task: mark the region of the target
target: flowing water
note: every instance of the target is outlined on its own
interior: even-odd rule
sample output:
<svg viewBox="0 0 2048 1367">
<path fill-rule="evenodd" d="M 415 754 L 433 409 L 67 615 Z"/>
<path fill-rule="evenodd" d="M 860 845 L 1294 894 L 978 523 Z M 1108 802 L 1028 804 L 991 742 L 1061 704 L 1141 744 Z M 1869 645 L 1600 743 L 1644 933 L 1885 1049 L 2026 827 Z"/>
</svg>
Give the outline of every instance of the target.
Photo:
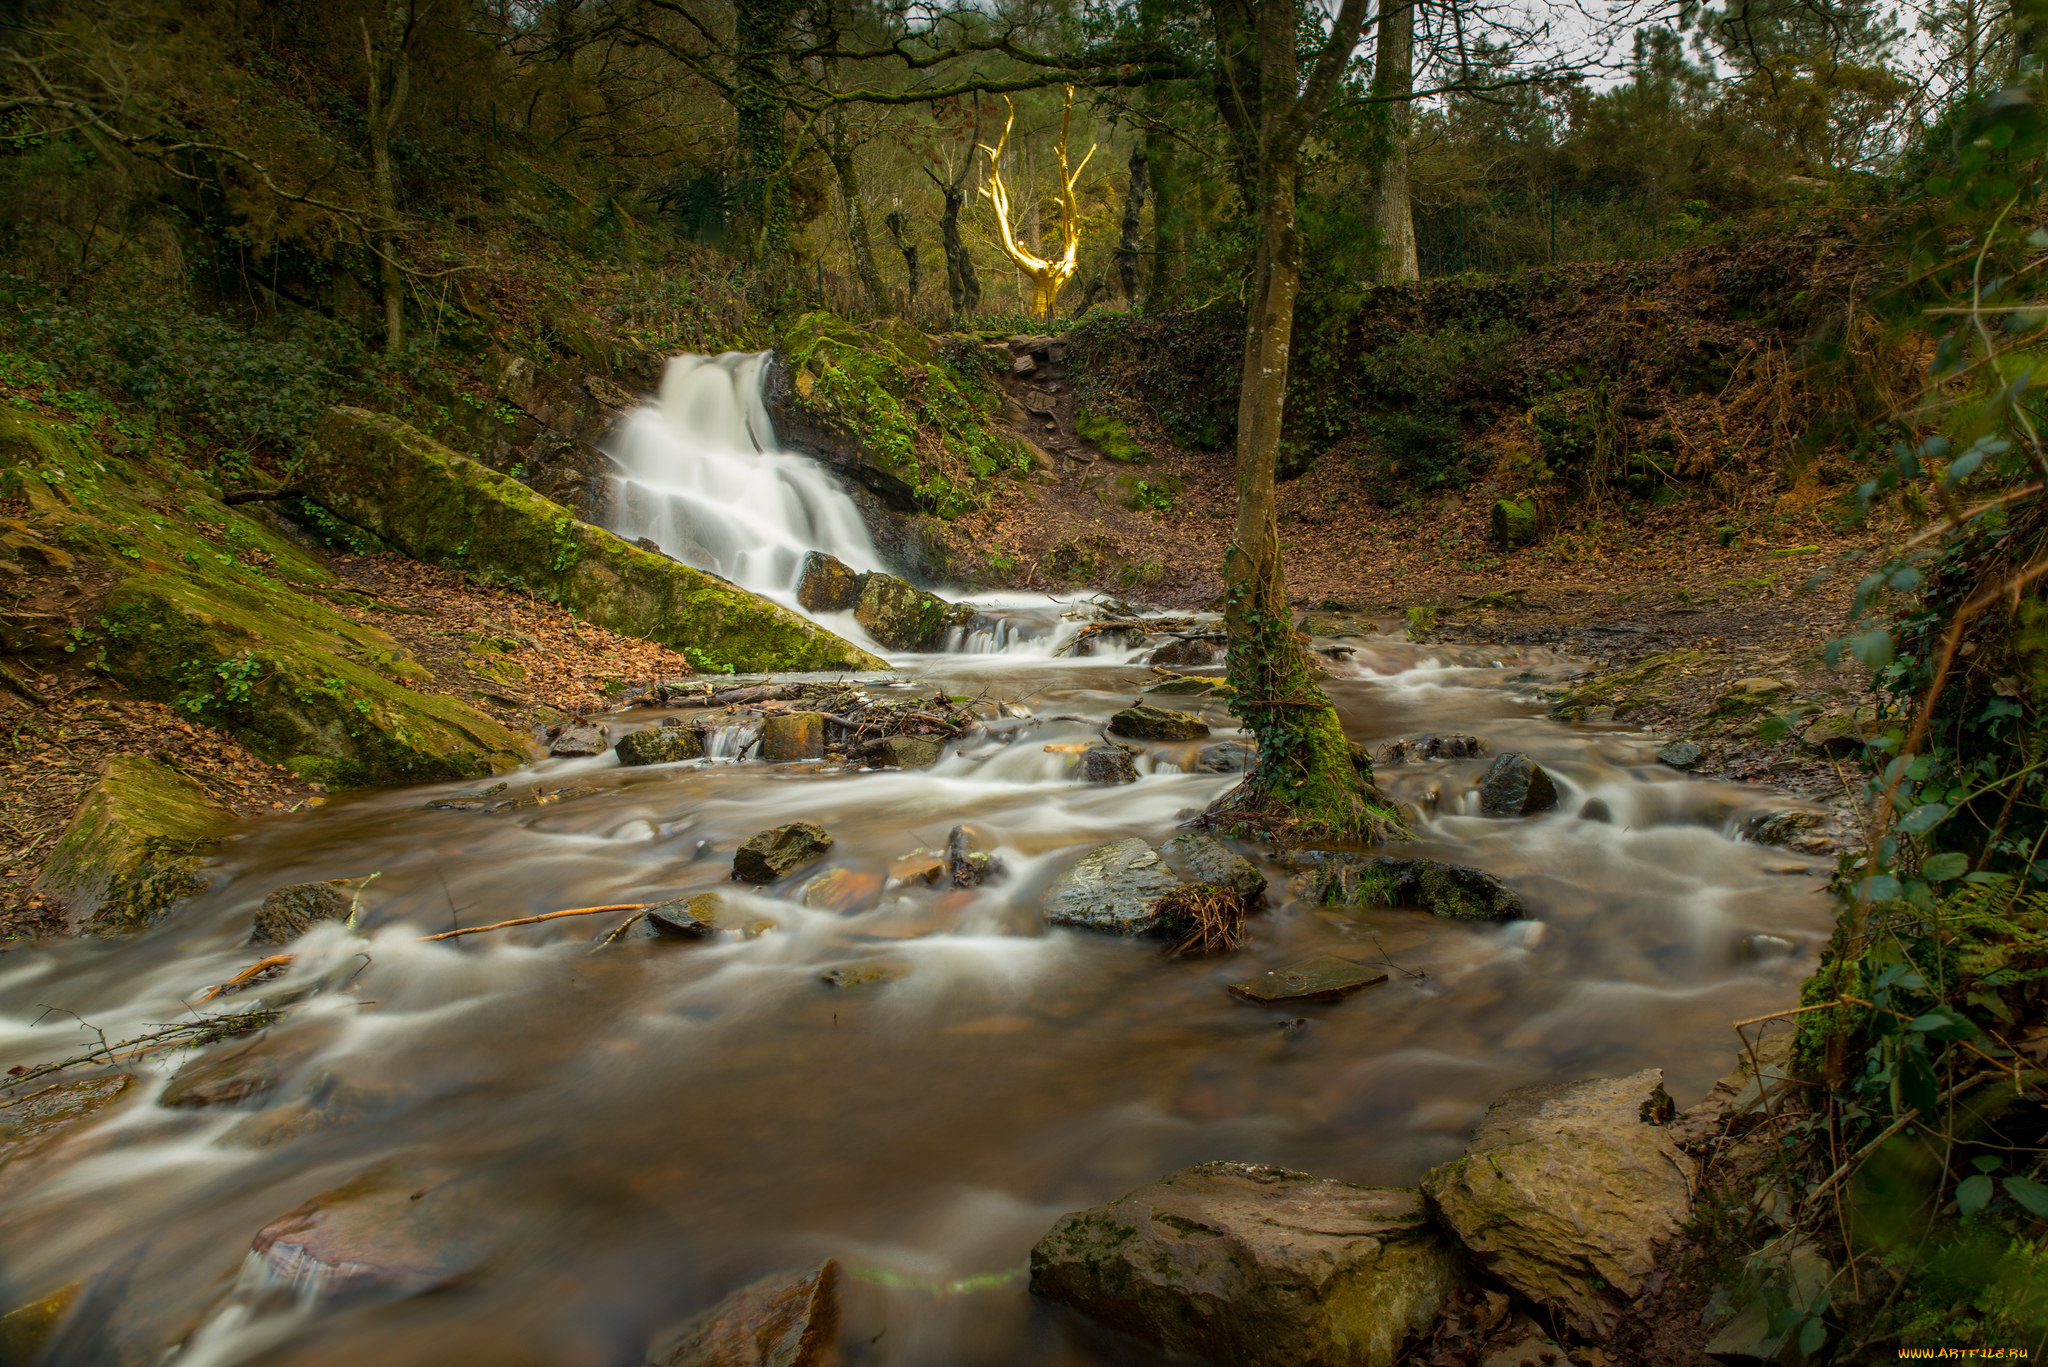
<svg viewBox="0 0 2048 1367">
<path fill-rule="evenodd" d="M 925 772 L 868 772 L 724 762 L 621 769 L 613 757 L 548 760 L 511 776 L 507 795 L 568 790 L 559 800 L 490 812 L 427 807 L 482 784 L 343 794 L 316 811 L 247 823 L 212 860 L 213 886 L 153 932 L 126 943 L 59 942 L 0 957 L 0 1064 L 41 1062 L 88 1042 L 187 1017 L 197 993 L 257 956 L 244 942 L 255 905 L 282 883 L 373 874 L 356 929 L 316 929 L 280 989 L 320 986 L 257 1046 L 286 1064 L 280 1087 L 243 1105 L 175 1110 L 157 1099 L 178 1057 L 153 1066 L 105 1118 L 0 1173 L 0 1268 L 9 1305 L 81 1279 L 89 1289 L 58 1360 L 223 1364 L 631 1364 L 686 1317 L 757 1275 L 835 1255 L 848 1271 L 841 1351 L 847 1364 L 1098 1364 L 1114 1359 L 1074 1318 L 1026 1294 L 1027 1250 L 1058 1216 L 1207 1158 L 1274 1162 L 1353 1181 L 1406 1184 L 1457 1153 L 1485 1104 L 1510 1085 L 1660 1067 L 1683 1106 L 1732 1063 L 1731 1021 L 1787 1005 L 1829 922 L 1822 863 L 1736 840 L 1742 818 L 1786 799 L 1657 767 L 1647 735 L 1547 720 L 1535 690 L 1572 668 L 1547 652 L 1369 642 L 1329 685 L 1356 740 L 1464 730 L 1539 759 L 1560 782 L 1558 811 L 1517 822 L 1479 817 L 1471 788 L 1484 760 L 1384 768 L 1384 786 L 1425 811 L 1415 852 L 1492 869 L 1522 892 L 1533 920 L 1496 926 L 1304 906 L 1272 869 L 1270 906 L 1232 957 L 1170 962 L 1156 945 L 1042 926 L 1038 894 L 1081 851 L 1128 834 L 1159 842 L 1234 780 L 1197 770 L 1191 745 L 1152 746 L 1135 785 L 1086 788 L 1067 776 L 1071 757 L 1150 677 L 1127 658 L 1054 658 L 1064 606 L 1014 598 L 959 652 L 897 661 L 907 684 L 980 699 L 991 724 Z M 874 564 L 864 532 L 822 472 L 768 447 L 753 390 L 757 357 L 680 363 L 620 446 L 633 485 L 624 528 L 785 599 L 803 549 Z M 380 1166 L 437 1201 L 431 1220 L 394 1208 L 380 1257 L 428 1271 L 370 1290 L 281 1272 L 249 1255 L 254 1232 L 310 1198 Z M 571 906 L 648 901 L 712 887 L 759 923 L 710 944 L 591 946 L 620 916 L 573 919 L 429 944 L 419 934 Z M 1393 964 L 1389 981 L 1338 1004 L 1261 1009 L 1229 996 L 1227 982 L 1323 953 Z M 793 820 L 817 821 L 837 838 L 826 861 L 756 894 L 725 881 L 734 846 L 754 831 Z M 1009 874 L 972 891 L 886 885 L 897 857 L 938 845 L 965 821 Z M 864 964 L 895 976 L 840 989 L 820 975 Z M 612 718 L 615 733 L 664 715 L 643 709 Z M 1219 737 L 1234 734 L 1220 706 L 1202 706 Z M 1612 820 L 1579 818 L 1597 798 Z"/>
</svg>

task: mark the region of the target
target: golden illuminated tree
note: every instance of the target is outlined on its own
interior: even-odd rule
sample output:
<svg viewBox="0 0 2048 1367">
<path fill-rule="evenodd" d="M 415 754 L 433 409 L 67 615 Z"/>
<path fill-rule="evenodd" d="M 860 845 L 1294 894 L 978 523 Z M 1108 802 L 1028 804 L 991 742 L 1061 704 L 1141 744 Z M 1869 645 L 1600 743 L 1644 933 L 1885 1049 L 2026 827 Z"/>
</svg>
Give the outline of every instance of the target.
<svg viewBox="0 0 2048 1367">
<path fill-rule="evenodd" d="M 1014 105 L 1004 96 L 1010 112 L 1002 135 L 994 146 L 980 145 L 990 161 L 990 183 L 981 188 L 995 210 L 999 229 L 998 240 L 1007 257 L 1032 280 L 1032 313 L 1042 319 L 1050 318 L 1060 290 L 1076 271 L 1080 241 L 1080 217 L 1074 186 L 1096 148 L 1093 143 L 1079 166 L 1068 169 L 1068 141 L 1073 95 L 1073 86 L 1067 86 L 1060 133 L 1055 152 L 1060 176 L 1060 217 L 1061 251 L 1051 259 L 1042 258 L 1027 249 L 1016 237 L 1011 226 L 1009 192 L 1000 175 L 1000 159 L 1015 119 Z"/>
</svg>

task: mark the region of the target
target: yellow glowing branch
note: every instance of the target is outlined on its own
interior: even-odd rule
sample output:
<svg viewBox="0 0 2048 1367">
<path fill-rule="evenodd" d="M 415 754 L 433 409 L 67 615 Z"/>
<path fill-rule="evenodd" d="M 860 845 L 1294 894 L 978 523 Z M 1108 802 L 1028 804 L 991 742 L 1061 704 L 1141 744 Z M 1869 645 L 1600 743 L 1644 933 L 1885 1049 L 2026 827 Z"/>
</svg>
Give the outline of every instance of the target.
<svg viewBox="0 0 2048 1367">
<path fill-rule="evenodd" d="M 990 160 L 990 181 L 980 192 L 989 198 L 997 218 L 1001 250 L 1032 280 L 1032 313 L 1041 318 L 1050 318 L 1060 290 L 1076 272 L 1081 234 L 1080 216 L 1074 187 L 1097 147 L 1093 143 L 1078 167 L 1068 168 L 1068 141 L 1074 88 L 1066 87 L 1060 138 L 1055 151 L 1061 181 L 1060 202 L 1061 251 L 1052 259 L 1041 258 L 1027 249 L 1017 238 L 1011 226 L 1011 202 L 998 165 L 1014 122 L 1014 104 L 1005 96 L 1010 111 L 1002 134 L 995 146 L 980 145 Z"/>
</svg>

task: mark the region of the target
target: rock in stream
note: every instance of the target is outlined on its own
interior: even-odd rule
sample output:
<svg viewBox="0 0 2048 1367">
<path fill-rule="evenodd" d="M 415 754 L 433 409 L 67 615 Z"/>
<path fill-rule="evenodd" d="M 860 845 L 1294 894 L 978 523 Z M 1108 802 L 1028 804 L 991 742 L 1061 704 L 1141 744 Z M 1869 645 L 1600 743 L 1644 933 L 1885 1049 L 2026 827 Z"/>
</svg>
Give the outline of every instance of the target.
<svg viewBox="0 0 2048 1367">
<path fill-rule="evenodd" d="M 762 832 L 745 841 L 735 853 L 732 877 L 737 881 L 763 883 L 772 881 L 824 855 L 834 844 L 833 838 L 822 827 L 809 823 L 797 822 Z"/>
<path fill-rule="evenodd" d="M 1488 767 L 1480 783 L 1481 810 L 1485 815 L 1495 817 L 1516 817 L 1536 814 L 1554 808 L 1558 802 L 1558 794 L 1551 777 L 1527 755 L 1516 751 L 1500 754 Z"/>
</svg>

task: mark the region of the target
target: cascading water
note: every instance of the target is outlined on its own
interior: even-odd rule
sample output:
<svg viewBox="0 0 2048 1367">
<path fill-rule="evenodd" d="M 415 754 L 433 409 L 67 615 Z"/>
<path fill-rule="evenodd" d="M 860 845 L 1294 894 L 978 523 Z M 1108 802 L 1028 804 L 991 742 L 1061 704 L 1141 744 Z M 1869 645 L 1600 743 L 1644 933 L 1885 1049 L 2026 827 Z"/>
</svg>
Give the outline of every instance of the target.
<svg viewBox="0 0 2048 1367">
<path fill-rule="evenodd" d="M 789 605 L 807 552 L 822 550 L 860 571 L 883 567 L 855 503 L 817 461 L 780 450 L 760 393 L 769 352 L 677 356 L 667 364 L 656 405 L 633 412 L 615 439 L 613 455 L 619 466 L 612 528 L 627 539 L 650 538 L 667 554 Z"/>
</svg>

